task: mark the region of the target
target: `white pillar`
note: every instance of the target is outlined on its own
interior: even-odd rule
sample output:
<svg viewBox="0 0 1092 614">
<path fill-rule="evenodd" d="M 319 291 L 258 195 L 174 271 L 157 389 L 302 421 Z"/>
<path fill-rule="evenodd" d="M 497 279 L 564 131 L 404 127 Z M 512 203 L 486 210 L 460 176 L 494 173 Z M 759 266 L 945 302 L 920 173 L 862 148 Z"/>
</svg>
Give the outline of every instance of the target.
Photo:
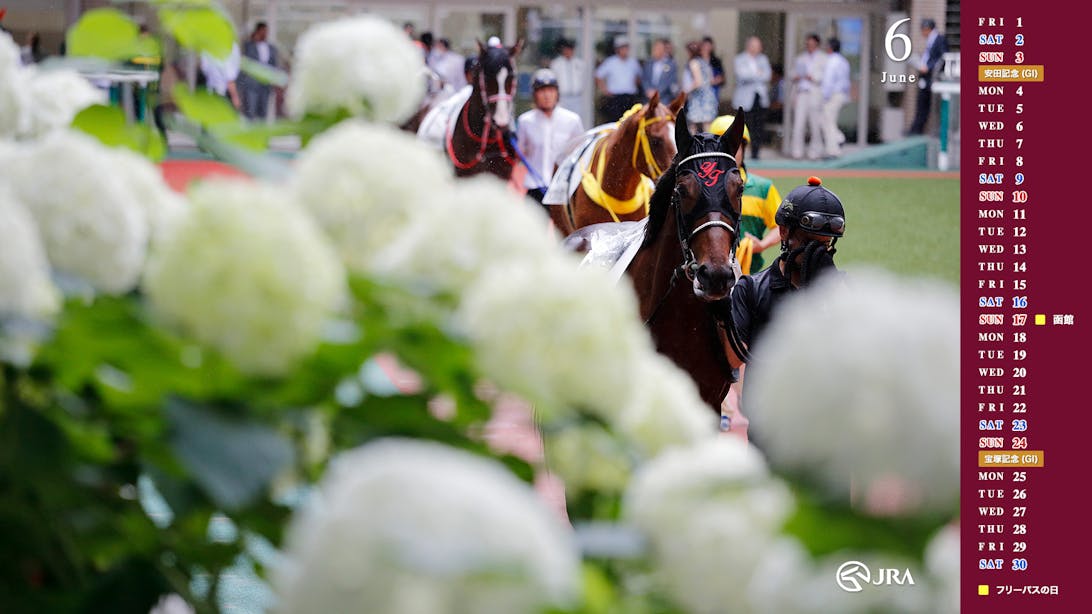
<svg viewBox="0 0 1092 614">
<path fill-rule="evenodd" d="M 862 147 L 867 145 L 868 125 L 870 97 L 871 49 L 871 25 L 872 13 L 867 13 L 862 18 L 863 22 L 861 34 L 860 69 L 858 95 L 857 144 Z"/>
<path fill-rule="evenodd" d="M 786 22 L 784 42 L 784 64 L 783 79 L 788 79 L 793 69 L 793 64 L 798 51 L 794 46 L 797 35 L 797 14 L 791 11 L 786 14 Z M 791 134 L 794 109 L 793 100 L 793 91 L 792 82 L 790 81 L 783 89 L 785 96 L 783 100 L 782 143 L 782 154 L 791 155 Z"/>
</svg>

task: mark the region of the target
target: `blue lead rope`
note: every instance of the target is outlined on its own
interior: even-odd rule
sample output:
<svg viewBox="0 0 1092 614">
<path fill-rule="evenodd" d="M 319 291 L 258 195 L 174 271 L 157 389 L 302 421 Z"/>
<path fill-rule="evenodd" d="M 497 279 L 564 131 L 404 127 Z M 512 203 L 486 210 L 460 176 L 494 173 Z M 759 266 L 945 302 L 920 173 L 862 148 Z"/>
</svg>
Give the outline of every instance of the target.
<svg viewBox="0 0 1092 614">
<path fill-rule="evenodd" d="M 545 189 L 549 187 L 548 183 L 542 177 L 528 161 L 521 150 L 519 149 L 516 138 L 514 134 L 510 134 L 510 144 L 521 161 L 525 166 L 532 177 L 537 182 L 541 189 Z"/>
</svg>

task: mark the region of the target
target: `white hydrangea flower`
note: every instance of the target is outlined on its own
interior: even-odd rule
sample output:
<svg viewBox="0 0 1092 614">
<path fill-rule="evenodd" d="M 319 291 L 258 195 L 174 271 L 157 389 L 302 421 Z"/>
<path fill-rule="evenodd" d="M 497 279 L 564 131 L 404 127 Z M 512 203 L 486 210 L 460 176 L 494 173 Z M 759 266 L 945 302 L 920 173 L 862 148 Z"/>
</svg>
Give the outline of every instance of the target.
<svg viewBox="0 0 1092 614">
<path fill-rule="evenodd" d="M 91 105 L 105 102 L 106 96 L 102 91 L 96 88 L 86 79 L 73 70 L 56 70 L 42 71 L 31 67 L 27 72 L 27 82 L 29 99 L 33 103 L 27 107 L 28 123 L 22 136 L 32 138 L 41 136 L 55 130 L 63 129 L 70 125 L 79 111 Z"/>
<path fill-rule="evenodd" d="M 117 158 L 116 169 L 142 206 L 150 226 L 151 236 L 155 240 L 180 218 L 186 207 L 185 198 L 172 190 L 165 180 L 160 169 L 146 158 L 130 150 L 123 148 L 111 148 L 111 153 Z"/>
<path fill-rule="evenodd" d="M 466 291 L 455 318 L 474 348 L 476 360 L 486 376 L 502 387 L 538 404 L 538 416 L 546 422 L 561 416 L 558 412 L 576 406 L 607 417 L 616 415 L 629 396 L 641 355 L 653 351 L 647 331 L 639 319 L 635 295 L 628 286 L 615 284 L 605 271 L 579 268 L 569 258 L 549 258 L 533 261 L 497 264 L 487 270 Z"/>
<path fill-rule="evenodd" d="M 639 469 L 625 494 L 623 515 L 647 536 L 651 545 L 655 579 L 669 597 L 691 614 L 722 613 L 726 604 L 742 603 L 756 563 L 772 544 L 792 509 L 792 497 L 785 485 L 771 478 L 760 454 L 738 438 L 718 437 L 689 448 L 675 448 L 666 451 Z"/>
<path fill-rule="evenodd" d="M 286 96 L 289 110 L 296 115 L 328 115 L 341 112 L 374 121 L 400 124 L 415 112 L 425 93 L 426 85 L 423 54 L 403 32 L 381 17 L 366 15 L 316 24 L 301 35 L 296 46 L 295 61 Z"/>
<path fill-rule="evenodd" d="M 277 187 L 240 180 L 209 180 L 192 189 L 186 213 L 159 239 L 149 259 L 143 285 L 154 309 L 198 340 L 221 351 L 245 372 L 263 375 L 279 375 L 317 347 L 326 322 L 345 295 L 345 273 L 331 247 L 313 222 L 289 200 L 285 192 Z"/>
<path fill-rule="evenodd" d="M 717 436 L 719 418 L 701 398 L 692 379 L 667 358 L 657 353 L 648 353 L 641 357 L 630 400 L 614 422 L 618 430 L 637 446 L 645 457 L 652 457 L 672 446 L 686 446 Z"/>
<path fill-rule="evenodd" d="M 59 293 L 51 281 L 49 265 L 33 218 L 5 185 L 0 184 L 0 319 L 11 315 L 33 318 L 43 318 L 55 314 L 59 307 Z"/>
<path fill-rule="evenodd" d="M 313 502 L 294 518 L 286 539 L 287 561 L 275 571 L 274 585 L 281 598 L 278 610 L 286 614 L 320 612 L 383 614 L 437 614 L 471 612 L 517 614 L 543 612 L 548 605 L 567 606 L 579 591 L 579 557 L 572 535 L 527 486 L 494 461 L 431 442 L 404 440 L 383 440 L 344 454 L 333 461 Z"/>
<path fill-rule="evenodd" d="M 34 217 L 53 268 L 86 279 L 96 290 L 110 294 L 124 294 L 137 284 L 144 263 L 149 226 L 144 210 L 112 151 L 91 138 L 71 131 L 58 131 L 26 147 L 11 160 L 9 180 L 16 196 Z"/>
<path fill-rule="evenodd" d="M 936 600 L 933 611 L 939 614 L 957 614 L 960 610 L 960 531 L 958 525 L 949 525 L 942 528 L 930 541 L 925 550 L 925 566 L 937 587 Z"/>
<path fill-rule="evenodd" d="M 772 323 L 748 368 L 744 402 L 754 436 L 764 443 L 772 465 L 813 476 L 829 490 L 847 497 L 852 480 L 865 492 L 894 482 L 899 496 L 910 501 L 901 512 L 921 510 L 955 511 L 959 496 L 959 307 L 957 293 L 937 283 L 900 281 L 885 273 L 862 271 L 845 280 L 833 278 L 785 304 Z"/>
<path fill-rule="evenodd" d="M 332 239 L 346 265 L 356 272 L 371 272 L 375 254 L 404 233 L 414 212 L 425 215 L 445 205 L 452 191 L 452 174 L 439 155 L 420 144 L 412 136 L 390 127 L 349 120 L 315 138 L 299 156 L 296 162 L 292 188 L 297 199 L 313 216 Z"/>
<path fill-rule="evenodd" d="M 582 491 L 596 491 L 602 493 L 621 493 L 627 484 L 634 461 L 624 442 L 597 424 L 590 423 L 579 425 L 572 425 L 543 432 L 546 463 L 551 472 L 562 478 L 566 491 L 573 495 Z"/>
<path fill-rule="evenodd" d="M 8 33 L 0 31 L 0 138 L 14 138 L 24 133 L 27 129 L 29 122 L 27 111 L 29 104 L 29 92 L 27 72 L 21 65 L 19 48 Z"/>
<path fill-rule="evenodd" d="M 554 257 L 563 253 L 556 241 L 548 235 L 548 222 L 537 204 L 515 196 L 493 177 L 484 176 L 457 182 L 442 198 L 441 207 L 416 207 L 409 228 L 396 236 L 393 244 L 376 258 L 374 270 L 385 275 L 405 277 L 427 284 L 431 288 L 460 293 L 482 272 L 502 257 L 505 263 Z"/>
</svg>

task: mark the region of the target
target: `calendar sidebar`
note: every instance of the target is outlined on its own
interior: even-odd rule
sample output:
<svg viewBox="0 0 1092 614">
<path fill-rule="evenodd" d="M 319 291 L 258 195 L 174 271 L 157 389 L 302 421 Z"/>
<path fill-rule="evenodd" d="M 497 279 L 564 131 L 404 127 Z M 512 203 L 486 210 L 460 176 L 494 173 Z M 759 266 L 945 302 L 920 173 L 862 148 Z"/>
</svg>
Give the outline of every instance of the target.
<svg viewBox="0 0 1092 614">
<path fill-rule="evenodd" d="M 1076 13 L 1091 11 L 1081 7 L 977 0 L 962 3 L 961 34 L 961 387 L 961 603 L 963 612 L 1070 612 L 1092 604 L 1092 591 L 1082 559 L 1092 543 L 1087 526 L 1088 446 L 1092 421 L 1087 398 L 1092 377 L 1086 352 L 1092 340 L 1088 293 L 1082 290 L 1089 256 L 1081 190 L 1089 172 L 1083 150 L 1092 135 L 1082 103 L 1088 92 L 1088 20 Z"/>
</svg>

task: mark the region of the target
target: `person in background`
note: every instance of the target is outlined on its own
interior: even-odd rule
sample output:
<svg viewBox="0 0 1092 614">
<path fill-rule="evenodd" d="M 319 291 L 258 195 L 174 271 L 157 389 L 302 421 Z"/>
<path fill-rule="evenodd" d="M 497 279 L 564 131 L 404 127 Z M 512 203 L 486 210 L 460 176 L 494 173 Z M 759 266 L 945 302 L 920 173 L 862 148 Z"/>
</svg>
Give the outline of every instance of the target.
<svg viewBox="0 0 1092 614">
<path fill-rule="evenodd" d="M 20 47 L 20 56 L 21 62 L 24 66 L 39 63 L 45 56 L 41 49 L 39 32 L 32 31 L 27 33 L 24 45 Z"/>
<path fill-rule="evenodd" d="M 440 78 L 444 83 L 449 84 L 456 90 L 460 89 L 467 83 L 464 73 L 465 58 L 458 53 L 451 50 L 450 41 L 445 38 L 438 38 L 435 43 L 429 62 L 429 66 Z"/>
<path fill-rule="evenodd" d="M 820 86 L 822 98 L 821 117 L 821 128 L 823 137 L 825 157 L 832 159 L 841 155 L 841 146 L 845 140 L 845 136 L 838 127 L 838 115 L 843 105 L 848 101 L 850 92 L 850 66 L 848 61 L 840 52 L 841 46 L 838 38 L 830 38 L 827 43 L 827 57 Z"/>
<path fill-rule="evenodd" d="M 612 122 L 618 120 L 630 107 L 639 102 L 639 93 L 641 89 L 641 67 L 638 61 L 630 55 L 630 46 L 628 38 L 624 36 L 619 36 L 614 39 L 614 54 L 602 62 L 595 72 L 598 88 L 605 96 L 602 107 L 605 121 Z"/>
<path fill-rule="evenodd" d="M 719 106 L 720 96 L 720 91 L 726 79 L 725 72 L 722 61 L 715 53 L 715 42 L 711 36 L 705 36 L 701 42 L 701 51 L 702 55 L 711 67 L 713 76 L 711 82 L 714 96 Z"/>
<path fill-rule="evenodd" d="M 556 48 L 558 55 L 550 62 L 550 68 L 557 78 L 560 98 L 559 105 L 569 110 L 580 113 L 584 107 L 583 99 L 588 81 L 588 75 L 584 60 L 575 56 L 574 42 L 568 39 L 562 38 L 557 42 Z"/>
<path fill-rule="evenodd" d="M 261 82 L 242 72 L 239 76 L 237 83 L 242 103 L 242 113 L 249 120 L 261 120 L 266 118 L 268 113 L 270 95 L 272 88 L 269 84 Z M 256 23 L 249 40 L 244 44 L 243 55 L 253 61 L 266 66 L 275 68 L 277 64 L 277 49 L 268 42 L 268 25 L 261 21 Z"/>
<path fill-rule="evenodd" d="M 648 100 L 658 91 L 662 101 L 671 101 L 678 95 L 680 88 L 678 81 L 678 70 L 673 58 L 668 53 L 669 40 L 663 38 L 655 40 L 652 44 L 650 58 L 645 65 L 642 78 L 645 88 L 645 96 Z"/>
<path fill-rule="evenodd" d="M 241 100 L 237 87 L 237 81 L 240 71 L 240 50 L 237 44 L 233 43 L 231 51 L 228 57 L 224 59 L 216 58 L 206 52 L 202 53 L 200 59 L 200 68 L 205 77 L 206 89 L 226 98 L 236 110 L 241 109 Z"/>
<path fill-rule="evenodd" d="M 683 91 L 687 93 L 686 108 L 691 131 L 704 132 L 707 126 L 717 115 L 718 104 L 712 84 L 712 69 L 709 63 L 702 54 L 703 43 L 693 41 L 687 44 L 687 50 L 690 57 L 682 76 L 682 83 Z"/>
<path fill-rule="evenodd" d="M 765 137 L 765 113 L 770 104 L 769 95 L 769 86 L 772 75 L 772 70 L 767 56 L 763 53 L 761 40 L 756 35 L 747 39 L 744 51 L 736 56 L 733 63 L 735 72 L 736 86 L 732 99 L 732 108 L 744 108 L 746 124 L 752 137 L 752 158 L 758 161 L 761 146 Z"/>
<path fill-rule="evenodd" d="M 771 180 L 749 171 L 746 166 L 746 150 L 752 141 L 749 130 L 745 127 L 743 139 L 735 156 L 744 181 L 744 187 L 739 228 L 742 239 L 737 251 L 737 261 L 741 264 L 743 274 L 756 274 L 766 266 L 762 252 L 780 243 L 780 233 L 774 217 L 781 202 L 781 197 L 776 187 Z M 709 132 L 721 136 L 734 123 L 735 115 L 727 114 L 715 119 L 710 126 Z"/>
<path fill-rule="evenodd" d="M 541 203 L 552 178 L 559 159 L 564 156 L 570 143 L 584 134 L 584 125 L 579 115 L 559 105 L 559 85 L 556 75 L 549 69 L 539 69 L 533 74 L 532 84 L 534 108 L 520 115 L 518 119 L 517 135 L 518 145 L 529 167 L 524 184 L 532 198 Z"/>
<path fill-rule="evenodd" d="M 936 30 L 936 22 L 931 19 L 924 19 L 921 23 L 921 33 L 925 40 L 925 50 L 918 61 L 919 88 L 914 119 L 909 130 L 910 134 L 922 135 L 930 112 L 932 96 L 932 84 L 937 72 L 942 64 L 943 55 L 947 48 L 945 37 Z"/>
<path fill-rule="evenodd" d="M 820 50 L 820 39 L 818 34 L 812 33 L 806 37 L 805 50 L 795 60 L 791 76 L 793 85 L 792 104 L 792 118 L 790 150 L 793 158 L 799 159 L 804 157 L 805 143 L 805 127 L 809 133 L 810 139 L 808 150 L 810 158 L 818 158 L 821 151 L 821 130 L 819 122 L 819 105 L 821 101 L 819 86 L 823 72 L 824 53 Z"/>
</svg>

